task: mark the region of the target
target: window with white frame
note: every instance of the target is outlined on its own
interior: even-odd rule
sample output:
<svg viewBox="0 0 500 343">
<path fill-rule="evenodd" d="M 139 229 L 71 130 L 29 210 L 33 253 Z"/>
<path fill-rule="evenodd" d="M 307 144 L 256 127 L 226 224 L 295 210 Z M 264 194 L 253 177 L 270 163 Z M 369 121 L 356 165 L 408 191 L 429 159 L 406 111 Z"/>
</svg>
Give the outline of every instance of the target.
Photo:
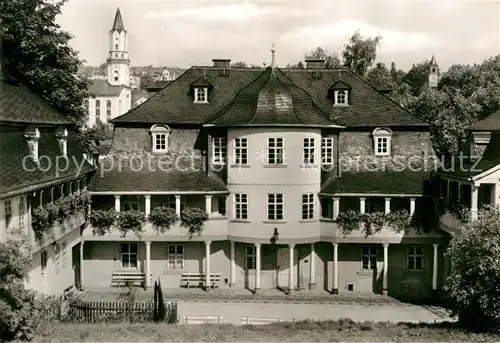
<svg viewBox="0 0 500 343">
<path fill-rule="evenodd" d="M 410 270 L 422 270 L 424 267 L 424 260 L 423 247 L 413 246 L 412 247 L 408 247 L 407 254 L 407 269 Z"/>
<path fill-rule="evenodd" d="M 18 208 L 19 212 L 18 219 L 19 217 L 19 228 L 22 229 L 24 228 L 25 222 L 25 205 L 24 201 L 25 201 L 23 196 L 22 195 L 19 199 L 19 204 Z"/>
<path fill-rule="evenodd" d="M 267 164 L 283 164 L 284 162 L 284 153 L 283 138 L 268 138 Z"/>
<path fill-rule="evenodd" d="M 8 228 L 11 222 L 12 216 L 12 212 L 11 201 L 12 200 L 8 199 L 4 201 L 4 207 L 5 223 L 5 227 Z"/>
<path fill-rule="evenodd" d="M 248 198 L 247 194 L 234 194 L 234 218 L 237 219 L 248 219 Z"/>
<path fill-rule="evenodd" d="M 107 114 L 106 116 L 107 122 L 111 122 L 110 121 L 112 118 L 112 104 L 111 100 L 107 100 L 106 103 L 106 108 Z"/>
<path fill-rule="evenodd" d="M 269 207 L 267 209 L 268 215 L 267 214 L 268 220 L 283 220 L 283 194 L 268 194 L 267 206 Z"/>
<path fill-rule="evenodd" d="M 137 195 L 125 195 L 121 197 L 121 201 L 123 210 L 124 211 L 136 210 L 135 211 L 139 210 L 139 196 Z"/>
<path fill-rule="evenodd" d="M 240 165 L 244 165 L 248 164 L 248 143 L 247 138 L 235 138 L 234 143 L 234 164 Z"/>
<path fill-rule="evenodd" d="M 166 246 L 167 258 L 167 268 L 169 269 L 176 270 L 180 270 L 184 268 L 184 246 L 182 245 L 177 244 L 177 245 L 170 244 Z"/>
<path fill-rule="evenodd" d="M 247 245 L 246 248 L 246 264 L 245 262 L 246 270 L 248 271 L 257 269 L 256 268 L 256 247 L 253 245 Z"/>
<path fill-rule="evenodd" d="M 60 257 L 61 253 L 60 250 L 60 246 L 57 244 L 55 244 L 54 247 L 54 258 L 55 272 L 57 275 L 60 271 L 61 270 L 60 265 Z"/>
<path fill-rule="evenodd" d="M 194 102 L 197 103 L 208 103 L 208 89 L 207 87 L 204 87 L 200 88 L 195 88 L 194 91 Z"/>
<path fill-rule="evenodd" d="M 212 138 L 213 158 L 213 163 L 216 164 L 221 165 L 225 164 L 226 156 L 226 138 L 224 137 L 214 137 Z"/>
<path fill-rule="evenodd" d="M 374 141 L 374 156 L 389 156 L 391 153 L 391 147 L 392 131 L 389 129 L 376 128 L 372 133 Z"/>
<path fill-rule="evenodd" d="M 138 266 L 138 247 L 137 243 L 122 243 L 121 246 L 121 267 L 124 268 L 137 268 Z"/>
<path fill-rule="evenodd" d="M 362 269 L 365 270 L 375 270 L 377 267 L 377 248 L 374 246 L 366 246 L 362 247 Z"/>
<path fill-rule="evenodd" d="M 302 157 L 303 155 L 302 163 L 305 164 L 314 164 L 315 158 L 314 159 L 315 149 L 315 139 L 313 138 L 304 138 L 303 143 L 303 150 Z"/>
<path fill-rule="evenodd" d="M 303 194 L 302 197 L 302 218 L 303 220 L 312 219 L 314 218 L 314 205 L 315 201 L 313 193 L 309 193 L 307 194 Z"/>
<path fill-rule="evenodd" d="M 43 250 L 41 253 L 41 269 L 42 273 L 44 272 L 47 266 L 48 257 L 47 256 L 47 250 Z"/>
<path fill-rule="evenodd" d="M 170 128 L 165 125 L 153 125 L 150 130 L 152 139 L 152 153 L 163 153 L 168 152 L 169 142 Z"/>
<path fill-rule="evenodd" d="M 346 90 L 336 90 L 335 93 L 335 105 L 347 105 L 348 103 L 348 91 Z"/>
<path fill-rule="evenodd" d="M 322 164 L 325 165 L 329 165 L 333 164 L 333 151 L 334 141 L 332 137 L 324 137 L 326 138 L 322 138 Z"/>
<path fill-rule="evenodd" d="M 62 243 L 62 269 L 66 269 L 67 265 L 67 255 L 68 251 L 67 242 L 65 241 L 63 242 Z"/>
</svg>

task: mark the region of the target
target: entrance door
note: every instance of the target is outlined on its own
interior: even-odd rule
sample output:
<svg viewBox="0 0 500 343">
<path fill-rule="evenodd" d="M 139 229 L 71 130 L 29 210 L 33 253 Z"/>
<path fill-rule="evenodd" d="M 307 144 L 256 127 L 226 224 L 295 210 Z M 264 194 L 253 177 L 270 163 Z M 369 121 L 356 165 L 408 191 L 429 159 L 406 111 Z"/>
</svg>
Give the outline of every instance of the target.
<svg viewBox="0 0 500 343">
<path fill-rule="evenodd" d="M 289 289 L 289 266 L 290 262 L 289 261 L 290 251 L 288 247 L 277 250 L 277 282 L 278 288 L 285 289 Z M 298 258 L 297 249 L 294 249 L 294 255 L 293 276 L 294 280 L 293 283 L 294 287 L 298 287 L 298 272 L 297 267 L 298 263 Z"/>
<path fill-rule="evenodd" d="M 72 247 L 72 267 L 74 275 L 74 286 L 79 289 L 81 289 L 80 274 L 81 276 L 80 267 L 81 269 L 80 260 L 80 242 Z"/>
</svg>

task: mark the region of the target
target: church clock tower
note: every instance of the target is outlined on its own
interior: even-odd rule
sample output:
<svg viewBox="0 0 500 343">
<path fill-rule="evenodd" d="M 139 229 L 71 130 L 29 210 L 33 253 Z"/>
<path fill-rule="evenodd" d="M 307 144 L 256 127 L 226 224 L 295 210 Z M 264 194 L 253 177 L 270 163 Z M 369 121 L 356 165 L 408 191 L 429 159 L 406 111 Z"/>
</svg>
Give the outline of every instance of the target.
<svg viewBox="0 0 500 343">
<path fill-rule="evenodd" d="M 123 85 L 128 86 L 130 85 L 130 68 L 129 70 L 130 60 L 128 54 L 128 40 L 127 31 L 125 30 L 120 10 L 118 7 L 117 9 L 112 29 L 109 32 L 109 55 L 107 59 L 108 73 L 107 79 L 109 84 L 115 86 L 119 86 Z"/>
</svg>

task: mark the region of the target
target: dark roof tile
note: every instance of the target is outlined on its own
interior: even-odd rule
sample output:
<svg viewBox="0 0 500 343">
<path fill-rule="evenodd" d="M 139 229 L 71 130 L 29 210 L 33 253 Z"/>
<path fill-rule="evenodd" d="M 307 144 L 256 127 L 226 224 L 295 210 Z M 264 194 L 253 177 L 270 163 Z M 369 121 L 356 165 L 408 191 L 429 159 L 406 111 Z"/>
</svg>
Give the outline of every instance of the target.
<svg viewBox="0 0 500 343">
<path fill-rule="evenodd" d="M 102 80 L 96 79 L 98 80 L 92 80 L 92 82 L 89 88 L 89 92 L 91 95 L 98 96 L 118 96 L 122 90 L 123 89 L 128 87 L 126 86 L 114 86 L 109 84 L 107 80 Z"/>
</svg>

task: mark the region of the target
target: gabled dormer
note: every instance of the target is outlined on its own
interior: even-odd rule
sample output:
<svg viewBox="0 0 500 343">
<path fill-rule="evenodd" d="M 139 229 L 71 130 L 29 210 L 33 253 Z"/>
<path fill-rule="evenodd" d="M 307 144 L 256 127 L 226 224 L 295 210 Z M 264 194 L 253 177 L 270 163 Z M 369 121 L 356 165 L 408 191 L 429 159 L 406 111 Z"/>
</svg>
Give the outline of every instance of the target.
<svg viewBox="0 0 500 343">
<path fill-rule="evenodd" d="M 209 98 L 209 92 L 212 87 L 211 83 L 206 80 L 205 78 L 201 77 L 198 79 L 190 85 L 191 87 L 192 92 L 193 96 L 193 102 L 196 103 L 208 103 Z"/>
<path fill-rule="evenodd" d="M 329 91 L 329 96 L 333 101 L 333 106 L 348 106 L 350 103 L 350 99 L 352 88 L 349 84 L 341 80 L 339 80 L 333 84 Z"/>
<path fill-rule="evenodd" d="M 67 155 L 67 144 L 68 132 L 66 128 L 64 127 L 59 127 L 58 129 L 57 127 L 55 134 L 58 141 L 58 144 L 60 149 L 61 155 L 66 157 Z"/>
<path fill-rule="evenodd" d="M 39 155 L 39 145 L 38 147 L 39 140 L 41 136 L 39 130 L 35 126 L 29 125 L 24 132 L 24 136 L 26 139 L 28 144 L 29 150 L 30 155 L 34 161 L 38 161 Z"/>
</svg>

